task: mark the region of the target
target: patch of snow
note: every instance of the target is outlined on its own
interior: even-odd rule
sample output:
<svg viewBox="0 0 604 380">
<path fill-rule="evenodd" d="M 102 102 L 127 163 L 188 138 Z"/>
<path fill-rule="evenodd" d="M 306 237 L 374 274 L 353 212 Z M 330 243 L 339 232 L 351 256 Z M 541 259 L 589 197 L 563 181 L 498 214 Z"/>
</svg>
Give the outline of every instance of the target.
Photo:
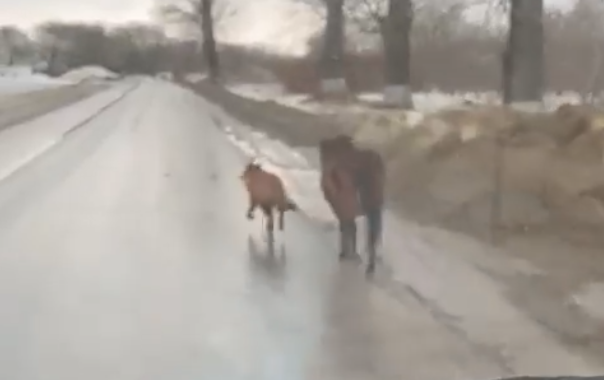
<svg viewBox="0 0 604 380">
<path fill-rule="evenodd" d="M 202 81 L 206 79 L 207 77 L 207 75 L 206 74 L 198 73 L 191 73 L 193 74 L 188 74 L 184 77 L 186 81 L 194 84 Z"/>
<path fill-rule="evenodd" d="M 4 65 L 0 65 L 0 76 L 5 77 L 10 77 L 27 76 L 33 74 L 33 69 L 31 66 L 15 65 L 8 66 Z"/>
<path fill-rule="evenodd" d="M 231 85 L 227 86 L 227 89 L 232 92 L 239 95 L 250 99 L 261 100 L 273 100 L 280 97 L 286 96 L 287 94 L 283 86 L 277 83 L 271 84 L 241 84 Z"/>
<path fill-rule="evenodd" d="M 591 316 L 604 320 L 604 283 L 592 283 L 587 286 L 579 293 L 572 297 L 575 304 L 583 308 Z"/>
<path fill-rule="evenodd" d="M 288 94 L 280 84 L 237 84 L 228 86 L 230 91 L 241 96 L 257 100 L 271 100 L 287 106 L 294 107 L 311 113 L 326 114 L 337 112 L 363 113 L 373 106 L 383 103 L 384 97 L 383 93 L 375 93 L 369 92 L 357 94 L 357 98 L 362 102 L 344 105 L 322 104 L 313 100 L 307 94 Z M 413 101 L 416 111 L 420 113 L 429 113 L 449 108 L 459 108 L 469 104 L 476 104 L 493 105 L 501 103 L 501 96 L 495 92 L 467 92 L 445 93 L 437 90 L 413 92 Z M 551 92 L 544 95 L 542 109 L 553 111 L 562 104 L 567 103 L 576 104 L 581 102 L 580 94 L 572 92 L 557 93 Z"/>
<path fill-rule="evenodd" d="M 43 74 L 27 74 L 22 72 L 18 75 L 14 72 L 10 75 L 5 75 L 7 76 L 0 75 L 0 94 L 14 94 L 40 90 L 47 88 L 56 87 L 65 85 L 74 84 L 70 81 L 50 77 Z"/>
<path fill-rule="evenodd" d="M 61 78 L 62 79 L 73 82 L 79 82 L 91 80 L 108 80 L 115 79 L 119 77 L 119 75 L 103 67 L 99 66 L 85 66 L 72 70 L 62 75 Z"/>
</svg>

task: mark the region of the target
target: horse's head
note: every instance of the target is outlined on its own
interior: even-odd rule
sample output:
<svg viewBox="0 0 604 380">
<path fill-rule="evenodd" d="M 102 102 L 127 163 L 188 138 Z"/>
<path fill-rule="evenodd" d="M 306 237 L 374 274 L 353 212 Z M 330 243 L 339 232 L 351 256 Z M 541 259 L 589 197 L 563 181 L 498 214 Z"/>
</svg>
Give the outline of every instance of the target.
<svg viewBox="0 0 604 380">
<path fill-rule="evenodd" d="M 321 163 L 324 164 L 333 160 L 337 160 L 341 158 L 346 159 L 350 153 L 354 151 L 354 146 L 352 138 L 348 136 L 340 134 L 332 138 L 323 139 L 319 144 L 319 151 Z"/>
</svg>

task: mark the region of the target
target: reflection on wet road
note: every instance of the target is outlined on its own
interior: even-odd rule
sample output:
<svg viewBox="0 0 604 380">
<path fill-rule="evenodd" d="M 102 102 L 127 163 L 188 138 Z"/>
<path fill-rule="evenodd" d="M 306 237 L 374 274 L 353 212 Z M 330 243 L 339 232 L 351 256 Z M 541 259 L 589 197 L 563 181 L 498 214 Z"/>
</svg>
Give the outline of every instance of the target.
<svg viewBox="0 0 604 380">
<path fill-rule="evenodd" d="M 204 112 L 205 103 L 190 93 L 166 83 L 149 81 L 122 103 L 77 133 L 38 161 L 0 185 L 0 379 L 49 380 L 261 379 L 265 380 L 330 379 L 486 379 L 512 374 L 513 370 L 483 354 L 440 323 L 410 294 L 394 297 L 368 282 L 356 263 L 339 263 L 330 237 L 306 218 L 288 213 L 288 228 L 270 247 L 260 232 L 259 221 L 250 222 L 244 217 L 246 198 L 238 178 L 243 159 Z"/>
</svg>

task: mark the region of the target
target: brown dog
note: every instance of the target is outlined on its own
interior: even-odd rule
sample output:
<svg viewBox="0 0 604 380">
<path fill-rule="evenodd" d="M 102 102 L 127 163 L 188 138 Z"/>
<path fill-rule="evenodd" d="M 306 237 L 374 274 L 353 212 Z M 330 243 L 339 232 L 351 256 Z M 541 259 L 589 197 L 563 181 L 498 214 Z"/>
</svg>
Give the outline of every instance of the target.
<svg viewBox="0 0 604 380">
<path fill-rule="evenodd" d="M 279 211 L 279 229 L 284 230 L 284 213 L 288 211 L 297 211 L 298 207 L 293 201 L 288 198 L 285 189 L 281 180 L 278 176 L 265 170 L 258 163 L 250 162 L 245 168 L 241 176 L 249 196 L 249 207 L 246 216 L 250 220 L 254 218 L 254 211 L 259 206 L 267 218 L 267 234 L 272 235 L 274 228 L 274 224 L 273 209 Z"/>
</svg>

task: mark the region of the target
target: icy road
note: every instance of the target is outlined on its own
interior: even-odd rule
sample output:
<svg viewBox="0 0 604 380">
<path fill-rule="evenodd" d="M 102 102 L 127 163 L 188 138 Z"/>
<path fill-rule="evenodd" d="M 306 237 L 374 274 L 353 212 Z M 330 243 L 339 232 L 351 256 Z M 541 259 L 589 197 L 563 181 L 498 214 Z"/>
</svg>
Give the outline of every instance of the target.
<svg viewBox="0 0 604 380">
<path fill-rule="evenodd" d="M 601 368 L 593 360 L 572 352 L 539 328 L 509 312 L 497 320 L 497 312 L 477 312 L 482 307 L 503 307 L 496 301 L 468 299 L 458 306 L 474 316 L 459 326 L 480 333 L 481 340 L 443 323 L 410 289 L 394 296 L 364 277 L 362 269 L 351 263 L 339 263 L 330 236 L 305 215 L 288 215 L 287 230 L 270 253 L 260 233 L 259 221 L 250 222 L 244 217 L 246 197 L 238 177 L 246 158 L 211 118 L 210 106 L 192 93 L 165 82 L 147 80 L 120 99 L 116 94 L 97 95 L 88 105 L 115 97 L 115 103 L 71 132 L 65 130 L 66 118 L 84 118 L 72 109 L 49 121 L 10 128 L 14 144 L 35 141 L 29 138 L 43 129 L 47 135 L 56 130 L 63 137 L 43 146 L 38 155 L 10 173 L 0 183 L 0 379 L 13 380 L 305 380 L 409 379 L 413 380 L 490 379 L 521 374 L 597 374 Z M 474 283 L 456 282 L 448 287 L 483 296 L 490 288 Z M 0 156 L 0 164 L 8 164 L 8 155 Z"/>
</svg>

